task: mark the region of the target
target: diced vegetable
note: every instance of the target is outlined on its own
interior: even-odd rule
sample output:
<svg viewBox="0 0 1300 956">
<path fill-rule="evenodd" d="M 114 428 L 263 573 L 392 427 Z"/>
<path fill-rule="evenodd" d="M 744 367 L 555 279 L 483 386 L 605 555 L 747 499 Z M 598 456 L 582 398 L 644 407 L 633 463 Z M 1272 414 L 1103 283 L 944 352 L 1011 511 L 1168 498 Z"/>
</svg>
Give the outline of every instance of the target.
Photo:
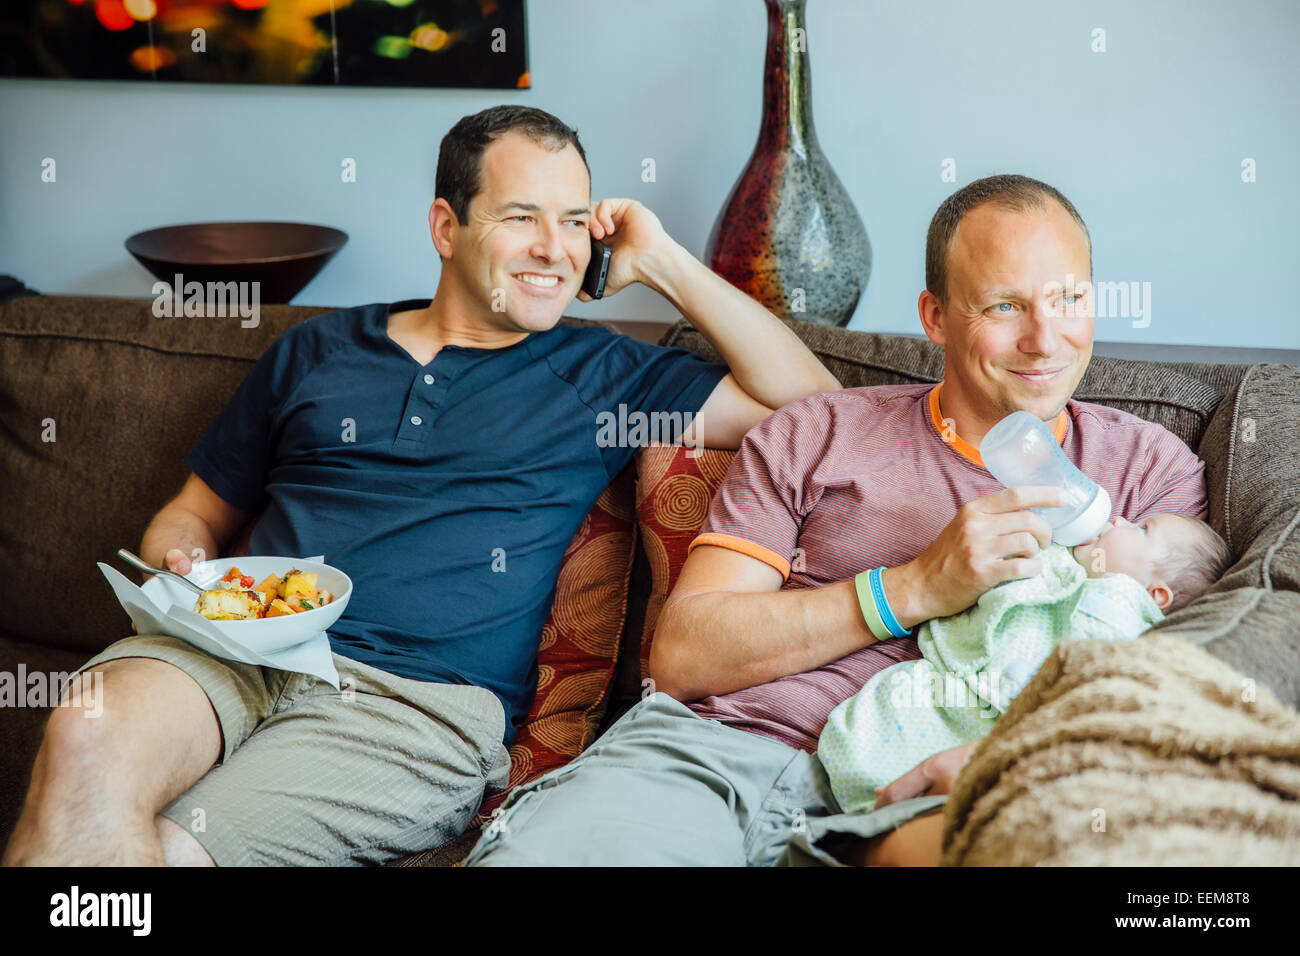
<svg viewBox="0 0 1300 956">
<path fill-rule="evenodd" d="M 269 603 L 276 597 L 281 580 L 279 576 L 274 574 L 270 574 L 253 589 L 264 595 L 264 603 Z"/>
<path fill-rule="evenodd" d="M 316 582 L 319 576 L 315 573 L 306 573 L 295 570 L 287 574 L 278 591 L 280 597 L 292 603 L 291 599 L 298 597 L 308 598 L 314 601 L 316 596 Z"/>
<path fill-rule="evenodd" d="M 214 590 L 206 591 L 196 604 L 195 610 L 212 620 L 241 620 L 281 616 L 317 609 L 335 599 L 331 592 L 316 587 L 319 574 L 294 568 L 282 576 L 272 573 L 254 587 L 254 576 L 242 574 L 238 567 L 232 567 L 219 581 Z"/>
<path fill-rule="evenodd" d="M 268 618 L 289 615 L 295 613 L 294 609 L 288 604 L 280 598 L 275 598 L 267 609 L 265 616 Z"/>
</svg>

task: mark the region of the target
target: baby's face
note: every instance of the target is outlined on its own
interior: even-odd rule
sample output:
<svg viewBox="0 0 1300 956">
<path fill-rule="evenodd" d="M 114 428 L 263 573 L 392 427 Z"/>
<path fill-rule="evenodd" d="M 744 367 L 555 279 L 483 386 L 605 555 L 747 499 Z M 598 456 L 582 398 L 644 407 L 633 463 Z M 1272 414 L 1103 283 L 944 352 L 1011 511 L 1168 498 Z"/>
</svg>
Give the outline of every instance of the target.
<svg viewBox="0 0 1300 956">
<path fill-rule="evenodd" d="M 1098 538 L 1078 545 L 1072 549 L 1074 557 L 1086 570 L 1089 577 L 1098 577 L 1107 573 L 1123 573 L 1131 576 L 1148 588 L 1157 583 L 1154 567 L 1168 555 L 1191 544 L 1191 537 L 1196 532 L 1193 523 L 1176 514 L 1158 514 L 1147 517 L 1137 525 L 1119 516 L 1111 518 Z"/>
</svg>

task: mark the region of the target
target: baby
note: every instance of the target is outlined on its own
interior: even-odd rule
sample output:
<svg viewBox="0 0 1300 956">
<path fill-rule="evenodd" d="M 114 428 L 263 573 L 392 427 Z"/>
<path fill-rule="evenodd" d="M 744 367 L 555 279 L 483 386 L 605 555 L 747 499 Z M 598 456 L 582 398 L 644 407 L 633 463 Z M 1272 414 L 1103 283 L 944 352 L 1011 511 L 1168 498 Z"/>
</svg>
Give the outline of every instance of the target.
<svg viewBox="0 0 1300 956">
<path fill-rule="evenodd" d="M 820 737 L 818 753 L 843 812 L 864 812 L 875 808 L 875 789 L 893 781 L 932 754 L 981 738 L 1059 643 L 1076 639 L 1129 640 L 1204 593 L 1227 569 L 1233 560 L 1227 544 L 1202 520 L 1174 514 L 1154 514 L 1135 524 L 1120 517 L 1112 518 L 1098 537 L 1070 549 L 1054 543 L 1040 553 L 1043 569 L 1033 577 L 1006 582 L 985 592 L 974 606 L 958 614 L 925 622 L 916 631 L 922 659 L 899 663 L 873 676 L 861 691 L 834 709 Z"/>
<path fill-rule="evenodd" d="M 1180 609 L 1207 591 L 1232 564 L 1232 556 L 1227 543 L 1202 520 L 1177 514 L 1155 514 L 1135 524 L 1117 515 L 1109 520 L 1098 538 L 1082 543 L 1071 550 L 1072 556 L 1085 568 L 1089 578 L 1098 578 L 1110 573 L 1127 574 L 1142 584 L 1163 615 Z"/>
</svg>

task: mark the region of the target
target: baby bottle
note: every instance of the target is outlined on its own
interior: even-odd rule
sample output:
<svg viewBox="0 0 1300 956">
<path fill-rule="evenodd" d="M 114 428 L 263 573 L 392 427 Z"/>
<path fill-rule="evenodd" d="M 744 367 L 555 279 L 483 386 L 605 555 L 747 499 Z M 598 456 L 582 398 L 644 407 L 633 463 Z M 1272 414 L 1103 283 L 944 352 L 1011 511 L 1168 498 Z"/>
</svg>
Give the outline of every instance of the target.
<svg viewBox="0 0 1300 956">
<path fill-rule="evenodd" d="M 1000 483 L 1009 488 L 1024 486 L 1054 486 L 1065 492 L 1068 502 L 1064 507 L 1031 509 L 1045 518 L 1052 527 L 1052 540 L 1060 544 L 1071 547 L 1097 537 L 1103 529 L 1111 514 L 1111 500 L 1106 490 L 1079 471 L 1064 453 L 1051 429 L 1032 413 L 1021 410 L 1008 415 L 989 430 L 980 443 L 979 451 L 985 467 Z"/>
</svg>

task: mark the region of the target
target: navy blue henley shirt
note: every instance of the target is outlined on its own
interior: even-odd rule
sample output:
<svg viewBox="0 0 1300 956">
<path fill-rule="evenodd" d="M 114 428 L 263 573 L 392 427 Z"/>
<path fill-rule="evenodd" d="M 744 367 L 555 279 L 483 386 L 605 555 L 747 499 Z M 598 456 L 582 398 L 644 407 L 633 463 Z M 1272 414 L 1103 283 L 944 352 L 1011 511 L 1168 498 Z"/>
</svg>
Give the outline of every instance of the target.
<svg viewBox="0 0 1300 956">
<path fill-rule="evenodd" d="M 558 326 L 497 350 L 445 345 L 428 365 L 421 365 L 386 333 L 389 314 L 428 305 L 415 300 L 381 303 L 316 316 L 290 328 L 268 348 L 185 461 L 223 499 L 251 514 L 266 509 L 251 534 L 250 554 L 302 557 L 318 554 L 351 577 L 355 588 L 345 613 L 328 632 L 334 652 L 409 679 L 478 685 L 497 693 L 509 718 L 506 743 L 531 707 L 536 685 L 538 641 L 551 607 L 563 552 L 596 499 L 638 449 L 597 440 L 599 413 L 697 412 L 728 369 L 681 349 L 657 347 L 596 327 Z"/>
</svg>

